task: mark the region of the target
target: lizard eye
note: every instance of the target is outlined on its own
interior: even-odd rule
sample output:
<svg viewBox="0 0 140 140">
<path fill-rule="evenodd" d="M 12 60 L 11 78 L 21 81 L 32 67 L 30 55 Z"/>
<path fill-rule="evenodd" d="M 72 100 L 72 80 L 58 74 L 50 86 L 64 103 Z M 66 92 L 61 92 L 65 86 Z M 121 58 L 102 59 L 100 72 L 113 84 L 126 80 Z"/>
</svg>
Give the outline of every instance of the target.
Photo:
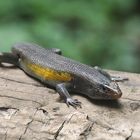
<svg viewBox="0 0 140 140">
<path fill-rule="evenodd" d="M 102 89 L 105 90 L 107 89 L 103 86 Z"/>
<path fill-rule="evenodd" d="M 102 90 L 105 91 L 107 90 L 107 87 L 103 86 L 102 85 Z"/>
</svg>

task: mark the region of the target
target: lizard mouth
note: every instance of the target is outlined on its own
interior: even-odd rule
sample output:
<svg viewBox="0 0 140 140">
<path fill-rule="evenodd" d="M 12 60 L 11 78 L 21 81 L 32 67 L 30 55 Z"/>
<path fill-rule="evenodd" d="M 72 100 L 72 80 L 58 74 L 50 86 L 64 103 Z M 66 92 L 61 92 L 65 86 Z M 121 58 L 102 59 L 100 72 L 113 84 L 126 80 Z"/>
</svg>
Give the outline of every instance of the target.
<svg viewBox="0 0 140 140">
<path fill-rule="evenodd" d="M 110 82 L 110 86 L 106 85 L 104 86 L 108 88 L 108 93 L 107 93 L 110 98 L 113 99 L 117 99 L 121 97 L 122 95 L 122 91 L 121 91 L 119 86 L 116 82 L 112 82 L 111 84 Z"/>
</svg>

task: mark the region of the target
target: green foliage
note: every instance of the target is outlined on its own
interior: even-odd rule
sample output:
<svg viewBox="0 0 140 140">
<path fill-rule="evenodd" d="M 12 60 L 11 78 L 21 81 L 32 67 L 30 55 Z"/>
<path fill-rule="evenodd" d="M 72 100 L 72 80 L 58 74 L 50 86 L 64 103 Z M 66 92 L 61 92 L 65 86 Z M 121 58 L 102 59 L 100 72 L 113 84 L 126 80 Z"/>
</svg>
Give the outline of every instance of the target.
<svg viewBox="0 0 140 140">
<path fill-rule="evenodd" d="M 9 50 L 12 45 L 17 42 L 31 42 L 39 44 L 45 47 L 57 47 L 62 49 L 64 55 L 80 61 L 87 64 L 100 66 L 104 68 L 137 72 L 140 72 L 140 65 L 139 61 L 140 57 L 140 27 L 139 29 L 140 21 L 140 12 L 139 8 L 140 2 L 136 0 L 119 0 L 115 1 L 111 0 L 70 0 L 72 1 L 64 0 L 43 0 L 39 1 L 35 0 L 23 0 L 25 1 L 17 0 L 7 0 L 0 2 L 0 20 L 1 18 L 0 27 L 0 51 L 5 51 Z"/>
</svg>

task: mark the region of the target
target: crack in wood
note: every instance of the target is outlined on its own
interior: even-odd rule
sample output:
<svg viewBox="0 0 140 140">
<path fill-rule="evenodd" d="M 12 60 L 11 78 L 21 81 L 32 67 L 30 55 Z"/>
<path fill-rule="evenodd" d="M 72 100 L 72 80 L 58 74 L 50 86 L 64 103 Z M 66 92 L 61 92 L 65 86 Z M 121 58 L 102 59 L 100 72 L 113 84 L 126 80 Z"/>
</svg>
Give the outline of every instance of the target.
<svg viewBox="0 0 140 140">
<path fill-rule="evenodd" d="M 32 100 L 27 99 L 23 99 L 15 97 L 4 95 L 0 95 L 0 97 L 10 98 L 18 100 L 29 101 L 34 102 L 40 105 L 40 107 L 44 105 L 39 102 Z"/>
<path fill-rule="evenodd" d="M 91 121 L 89 122 L 93 122 L 93 123 L 98 125 L 102 127 L 103 128 L 107 129 L 108 130 L 114 130 L 116 129 L 112 127 L 108 124 L 103 123 L 102 121 L 98 119 L 94 120 L 90 117 L 88 117 L 87 120 Z"/>
<path fill-rule="evenodd" d="M 19 140 L 21 140 L 24 134 L 25 135 L 27 131 L 27 130 L 29 127 L 29 125 L 33 122 L 33 118 L 31 121 L 27 123 L 26 127 L 23 133 L 19 138 Z"/>
<path fill-rule="evenodd" d="M 87 139 L 87 137 L 90 133 L 93 127 L 94 123 L 93 121 L 92 123 L 90 123 L 80 135 L 80 136 L 84 136 L 84 139 Z"/>
<path fill-rule="evenodd" d="M 31 121 L 26 124 L 26 127 L 23 133 L 19 138 L 19 140 L 23 139 L 22 138 L 26 133 L 29 128 L 30 124 L 34 121 L 34 117 L 36 114 L 38 110 L 36 109 L 32 117 Z"/>
<path fill-rule="evenodd" d="M 47 117 L 48 113 L 45 109 L 41 108 L 37 108 L 37 109 L 42 111 L 44 115 L 46 115 Z"/>
<path fill-rule="evenodd" d="M 59 128 L 58 129 L 54 136 L 54 140 L 57 140 L 58 135 L 59 137 L 60 132 L 63 128 L 66 121 L 67 120 L 63 121 L 63 122 Z"/>
<path fill-rule="evenodd" d="M 23 93 L 32 94 L 34 93 L 22 91 L 18 91 L 17 89 L 13 90 L 8 88 L 7 87 L 5 91 L 7 91 L 12 92 L 10 91 L 14 92 Z M 0 91 L 4 91 L 2 90 L 0 89 Z M 2 94 L 1 96 L 3 96 Z"/>
<path fill-rule="evenodd" d="M 6 130 L 4 140 L 8 139 L 7 138 L 7 128 Z"/>
<path fill-rule="evenodd" d="M 11 107 L 0 107 L 0 111 L 5 111 L 6 112 L 10 109 L 19 110 L 19 109 Z"/>
<path fill-rule="evenodd" d="M 125 138 L 125 140 L 129 140 L 132 136 L 134 131 L 135 130 L 131 129 L 131 132 L 129 136 Z"/>
<path fill-rule="evenodd" d="M 29 83 L 25 82 L 12 79 L 3 77 L 0 77 L 0 79 L 2 79 L 14 82 L 23 84 L 28 85 L 32 85 L 38 87 L 46 87 L 41 84 L 39 84 Z"/>
<path fill-rule="evenodd" d="M 64 125 L 66 122 L 69 123 L 73 116 L 77 114 L 75 113 L 74 113 L 71 115 L 63 121 L 61 125 L 58 129 L 54 136 L 54 140 L 57 140 L 57 138 L 59 135 L 64 126 Z"/>
</svg>

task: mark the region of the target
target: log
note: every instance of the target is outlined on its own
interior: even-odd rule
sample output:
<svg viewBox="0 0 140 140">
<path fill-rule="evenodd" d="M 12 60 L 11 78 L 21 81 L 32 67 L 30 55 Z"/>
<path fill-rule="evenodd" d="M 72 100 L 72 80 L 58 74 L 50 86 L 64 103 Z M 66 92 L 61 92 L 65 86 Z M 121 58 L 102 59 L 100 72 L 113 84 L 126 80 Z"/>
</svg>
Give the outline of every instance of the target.
<svg viewBox="0 0 140 140">
<path fill-rule="evenodd" d="M 55 139 L 60 140 L 101 140 L 140 140 L 140 75 L 131 73 L 114 71 L 109 71 L 109 73 L 115 76 L 128 77 L 129 81 L 118 83 L 123 93 L 122 97 L 117 101 L 91 100 L 83 96 L 79 95 L 74 95 L 72 96 L 82 102 L 82 108 L 75 109 L 72 107 L 67 108 L 66 104 L 61 101 L 58 95 L 55 90 L 51 89 L 26 75 L 23 71 L 15 68 L 10 68 L 0 67 L 0 140 L 47 140 L 47 139 L 51 140 Z"/>
</svg>

